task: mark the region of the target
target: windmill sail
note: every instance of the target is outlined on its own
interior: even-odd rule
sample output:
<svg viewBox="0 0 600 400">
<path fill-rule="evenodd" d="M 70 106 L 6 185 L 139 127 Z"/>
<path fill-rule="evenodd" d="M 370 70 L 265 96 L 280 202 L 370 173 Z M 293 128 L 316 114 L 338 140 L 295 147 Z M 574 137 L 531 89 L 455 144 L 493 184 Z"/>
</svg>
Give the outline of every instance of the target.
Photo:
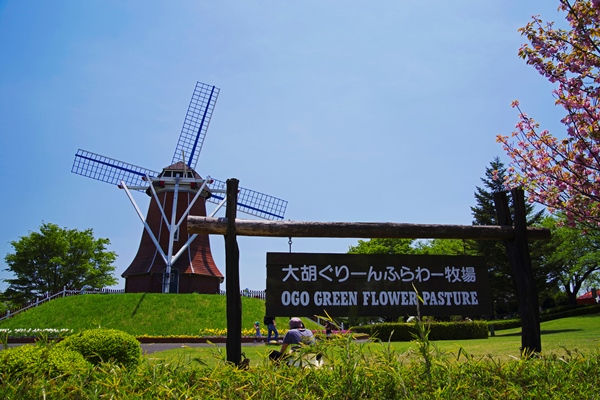
<svg viewBox="0 0 600 400">
<path fill-rule="evenodd" d="M 194 170 L 198 159 L 213 111 L 220 89 L 200 82 L 197 82 L 194 92 L 192 96 L 172 161 L 173 164 L 181 160 L 182 151 L 188 158 L 185 163 Z"/>
<path fill-rule="evenodd" d="M 237 210 L 242 212 L 262 218 L 270 220 L 283 219 L 287 206 L 287 201 L 256 191 L 239 187 Z M 222 200 L 224 195 L 221 191 L 226 190 L 226 183 L 222 181 L 213 178 L 211 183 L 208 185 L 212 192 L 219 190 L 217 193 L 213 192 L 211 197 L 207 201 L 218 204 Z"/>
<path fill-rule="evenodd" d="M 139 187 L 148 186 L 148 182 L 141 179 L 147 175 L 151 177 L 155 177 L 159 175 L 154 171 L 117 160 L 80 149 L 76 153 L 71 172 L 107 183 L 118 185 L 120 181 L 124 181 L 129 186 Z"/>
</svg>

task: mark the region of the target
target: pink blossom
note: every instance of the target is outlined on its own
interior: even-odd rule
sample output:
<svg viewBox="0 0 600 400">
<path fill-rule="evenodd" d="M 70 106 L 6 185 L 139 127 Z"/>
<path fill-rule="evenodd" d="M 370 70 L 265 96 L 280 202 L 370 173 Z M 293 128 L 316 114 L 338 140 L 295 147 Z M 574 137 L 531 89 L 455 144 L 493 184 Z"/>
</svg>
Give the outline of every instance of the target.
<svg viewBox="0 0 600 400">
<path fill-rule="evenodd" d="M 600 0 L 559 0 L 559 11 L 564 12 L 570 29 L 554 29 L 552 22 L 545 24 L 539 16 L 533 16 L 531 22 L 519 30 L 529 43 L 521 46 L 517 54 L 551 82 L 557 85 L 553 92 L 556 105 L 564 108 L 566 116 L 561 120 L 566 129 L 558 138 L 548 131 L 539 129 L 539 124 L 521 110 L 519 102 L 515 100 L 510 105 L 519 111 L 519 119 L 511 136 L 498 135 L 496 139 L 512 160 L 505 182 L 507 186 L 520 186 L 529 192 L 529 200 L 543 204 L 553 211 L 564 211 L 570 223 L 587 223 L 597 229 L 600 225 L 600 85 L 600 40 L 597 35 L 600 30 Z"/>
</svg>

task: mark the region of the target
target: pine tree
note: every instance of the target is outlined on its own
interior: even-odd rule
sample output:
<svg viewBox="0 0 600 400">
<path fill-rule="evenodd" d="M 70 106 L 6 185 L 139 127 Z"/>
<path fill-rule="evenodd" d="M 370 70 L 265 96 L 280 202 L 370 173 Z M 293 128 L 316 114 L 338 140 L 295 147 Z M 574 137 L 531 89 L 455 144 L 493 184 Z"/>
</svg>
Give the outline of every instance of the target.
<svg viewBox="0 0 600 400">
<path fill-rule="evenodd" d="M 499 241 L 477 241 L 479 254 L 485 257 L 487 262 L 492 298 L 495 305 L 495 312 L 502 314 L 516 312 L 517 308 L 516 287 L 504 244 Z M 485 171 L 485 177 L 481 179 L 483 187 L 477 186 L 474 194 L 477 205 L 471 208 L 473 218 L 472 225 L 498 225 L 494 199 L 494 194 L 505 190 L 503 184 L 507 169 L 497 156 L 495 157 Z M 545 274 L 540 265 L 540 258 L 535 246 L 530 245 L 532 266 L 540 294 L 546 290 Z M 544 216 L 544 210 L 535 212 L 533 204 L 526 204 L 527 225 L 540 224 Z M 512 199 L 508 199 L 512 216 L 514 213 Z"/>
</svg>

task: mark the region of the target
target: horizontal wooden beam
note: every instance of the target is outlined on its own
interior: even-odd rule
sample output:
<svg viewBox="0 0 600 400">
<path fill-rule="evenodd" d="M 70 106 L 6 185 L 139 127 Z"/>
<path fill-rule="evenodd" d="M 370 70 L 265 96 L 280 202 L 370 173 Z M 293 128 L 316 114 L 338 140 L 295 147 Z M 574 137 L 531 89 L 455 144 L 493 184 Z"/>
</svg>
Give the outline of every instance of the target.
<svg viewBox="0 0 600 400">
<path fill-rule="evenodd" d="M 235 219 L 236 234 L 240 236 L 289 237 L 365 238 L 398 238 L 451 239 L 500 240 L 510 240 L 514 238 L 514 229 L 510 226 L 458 225 L 443 225 L 373 222 L 317 222 L 253 220 Z M 189 216 L 187 220 L 188 233 L 225 235 L 227 230 L 227 219 L 196 216 Z M 550 230 L 543 228 L 527 228 L 527 238 L 531 240 L 546 240 L 551 238 Z"/>
</svg>

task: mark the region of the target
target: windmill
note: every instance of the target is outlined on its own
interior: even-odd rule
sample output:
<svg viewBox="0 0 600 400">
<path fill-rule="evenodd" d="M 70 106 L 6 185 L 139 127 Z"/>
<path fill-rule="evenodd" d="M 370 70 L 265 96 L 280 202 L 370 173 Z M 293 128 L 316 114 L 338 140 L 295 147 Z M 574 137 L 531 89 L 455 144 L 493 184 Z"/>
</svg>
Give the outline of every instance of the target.
<svg viewBox="0 0 600 400">
<path fill-rule="evenodd" d="M 124 190 L 141 220 L 144 226 L 138 251 L 132 262 L 122 275 L 126 280 L 125 292 L 202 293 L 217 293 L 224 278 L 213 260 L 207 235 L 187 234 L 187 215 L 206 215 L 206 200 L 217 205 L 209 216 L 214 216 L 225 203 L 226 183 L 209 177 L 202 178 L 195 169 L 214 107 L 220 90 L 214 86 L 197 82 L 175 150 L 171 164 L 158 172 L 79 149 L 75 156 L 71 172 L 115 185 Z M 237 210 L 268 220 L 283 219 L 288 202 L 250 189 L 239 188 Z M 133 190 L 145 192 L 151 198 L 146 216 L 143 215 L 132 194 Z"/>
</svg>

